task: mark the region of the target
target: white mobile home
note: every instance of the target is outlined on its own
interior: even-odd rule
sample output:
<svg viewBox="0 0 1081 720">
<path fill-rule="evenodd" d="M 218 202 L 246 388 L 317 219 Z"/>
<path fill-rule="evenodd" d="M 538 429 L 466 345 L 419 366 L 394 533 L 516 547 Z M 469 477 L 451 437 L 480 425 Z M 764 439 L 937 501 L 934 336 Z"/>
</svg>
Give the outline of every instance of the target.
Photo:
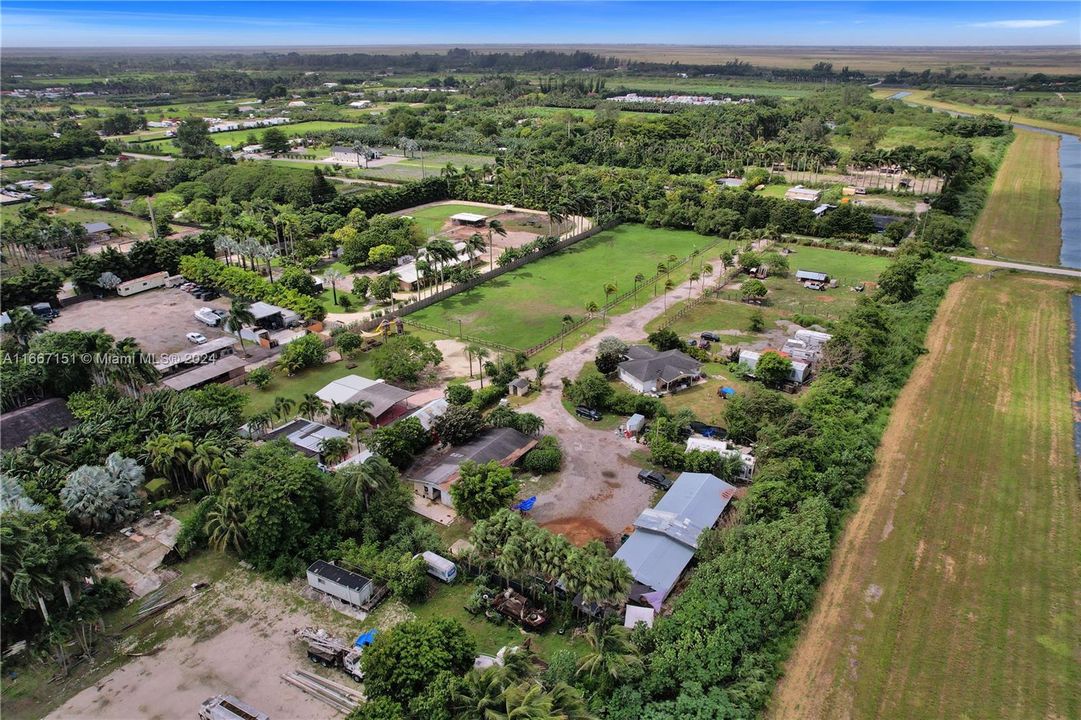
<svg viewBox="0 0 1081 720">
<path fill-rule="evenodd" d="M 443 582 L 448 583 L 453 582 L 457 574 L 457 569 L 455 563 L 431 551 L 426 551 L 418 555 L 423 558 L 427 566 L 427 570 L 428 574 Z"/>
<path fill-rule="evenodd" d="M 307 570 L 308 585 L 313 588 L 352 605 L 359 607 L 368 602 L 372 596 L 374 589 L 373 583 L 370 579 L 318 559 Z"/>
<path fill-rule="evenodd" d="M 168 273 L 163 271 L 138 278 L 123 282 L 116 288 L 118 296 L 128 296 L 152 289 L 160 288 L 165 286 Z"/>
</svg>

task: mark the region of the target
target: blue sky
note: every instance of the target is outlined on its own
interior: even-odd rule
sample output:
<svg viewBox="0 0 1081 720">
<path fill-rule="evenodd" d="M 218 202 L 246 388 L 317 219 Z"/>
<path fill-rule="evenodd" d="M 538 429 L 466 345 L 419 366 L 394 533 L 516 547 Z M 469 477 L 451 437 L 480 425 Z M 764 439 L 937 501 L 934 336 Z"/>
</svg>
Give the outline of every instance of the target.
<svg viewBox="0 0 1081 720">
<path fill-rule="evenodd" d="M 1081 2 L 986 2 L 923 2 L 919 1 L 835 2 L 747 0 L 743 2 L 600 2 L 589 1 L 477 2 L 352 2 L 317 2 L 262 0 L 207 2 L 180 0 L 140 0 L 136 2 L 100 2 L 96 0 L 0 0 L 0 39 L 6 47 L 272 45 L 289 46 L 429 43 L 467 45 L 494 43 L 642 43 L 728 45 L 1081 45 Z"/>
</svg>

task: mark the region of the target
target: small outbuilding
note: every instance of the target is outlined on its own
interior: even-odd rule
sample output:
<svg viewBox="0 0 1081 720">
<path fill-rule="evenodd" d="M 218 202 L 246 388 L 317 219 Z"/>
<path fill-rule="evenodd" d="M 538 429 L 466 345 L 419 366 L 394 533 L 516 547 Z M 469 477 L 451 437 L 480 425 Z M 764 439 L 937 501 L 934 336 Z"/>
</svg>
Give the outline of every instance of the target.
<svg viewBox="0 0 1081 720">
<path fill-rule="evenodd" d="M 786 200 L 799 201 L 797 202 L 819 203 L 823 191 L 805 187 L 801 185 L 796 185 L 786 191 L 784 196 Z"/>
<path fill-rule="evenodd" d="M 449 219 L 455 224 L 465 226 L 482 227 L 487 219 L 486 215 L 475 213 L 464 212 L 451 215 Z"/>
<path fill-rule="evenodd" d="M 636 413 L 629 418 L 626 424 L 626 431 L 634 435 L 639 435 L 645 428 L 647 419 L 644 415 Z"/>
<path fill-rule="evenodd" d="M 371 579 L 344 569 L 321 560 L 317 560 L 311 564 L 307 570 L 307 578 L 309 586 L 349 604 L 358 607 L 367 603 L 372 597 L 374 590 L 374 585 Z"/>
<path fill-rule="evenodd" d="M 102 222 L 89 222 L 82 225 L 90 241 L 97 241 L 108 240 L 114 230 L 108 223 Z"/>
<path fill-rule="evenodd" d="M 516 396 L 525 396 L 530 392 L 531 386 L 530 382 L 526 378 L 517 377 L 508 384 L 508 388 L 511 395 Z"/>
<path fill-rule="evenodd" d="M 624 628 L 633 629 L 639 624 L 643 624 L 647 627 L 652 627 L 655 615 L 654 609 L 650 607 L 643 607 L 632 605 L 627 605 L 625 611 Z"/>
</svg>

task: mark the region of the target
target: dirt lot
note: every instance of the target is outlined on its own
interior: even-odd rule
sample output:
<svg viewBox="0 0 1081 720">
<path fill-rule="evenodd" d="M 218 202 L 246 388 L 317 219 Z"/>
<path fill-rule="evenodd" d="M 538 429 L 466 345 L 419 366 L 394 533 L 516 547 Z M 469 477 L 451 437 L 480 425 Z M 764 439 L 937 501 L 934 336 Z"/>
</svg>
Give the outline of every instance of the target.
<svg viewBox="0 0 1081 720">
<path fill-rule="evenodd" d="M 212 339 L 226 335 L 222 330 L 208 327 L 194 318 L 193 313 L 201 307 L 228 308 L 228 303 L 222 298 L 212 301 L 199 300 L 176 288 L 161 288 L 126 297 L 113 297 L 102 300 L 91 300 L 64 308 L 58 318 L 48 328 L 55 331 L 77 330 L 90 331 L 102 329 L 117 339 L 133 337 L 138 341 L 144 352 L 152 354 L 175 353 L 191 347 L 184 335 L 195 330 Z"/>
<path fill-rule="evenodd" d="M 180 606 L 158 621 L 171 636 L 155 648 L 136 647 L 133 651 L 153 653 L 134 659 L 68 700 L 47 717 L 66 720 L 74 718 L 144 718 L 152 720 L 196 717 L 199 703 L 219 693 L 236 695 L 274 718 L 330 719 L 338 717 L 335 710 L 281 680 L 280 675 L 301 668 L 320 673 L 340 683 L 354 685 L 344 674 L 311 667 L 301 643 L 294 638 L 293 629 L 319 624 L 342 637 L 359 630 L 360 623 L 300 598 L 293 587 L 270 583 L 238 568 L 213 585 L 206 594 Z M 183 587 L 188 578 L 173 584 Z"/>
</svg>

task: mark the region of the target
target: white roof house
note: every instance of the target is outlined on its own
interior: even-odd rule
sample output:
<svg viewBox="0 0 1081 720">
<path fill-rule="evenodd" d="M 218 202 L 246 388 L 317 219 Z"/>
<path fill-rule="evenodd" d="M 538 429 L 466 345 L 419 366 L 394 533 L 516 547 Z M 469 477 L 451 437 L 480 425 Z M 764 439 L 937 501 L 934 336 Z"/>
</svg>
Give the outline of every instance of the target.
<svg viewBox="0 0 1081 720">
<path fill-rule="evenodd" d="M 801 185 L 796 185 L 785 192 L 785 199 L 803 202 L 808 202 L 819 203 L 823 191 L 804 187 Z"/>
<path fill-rule="evenodd" d="M 811 367 L 810 363 L 795 359 L 791 359 L 792 365 L 792 370 L 789 376 L 789 381 L 799 384 L 803 384 L 809 381 L 811 373 Z M 753 372 L 763 352 L 779 352 L 775 350 L 769 350 L 761 352 L 741 348 L 738 362 L 746 365 Z"/>
<path fill-rule="evenodd" d="M 685 451 L 697 450 L 705 452 L 714 452 L 724 457 L 739 457 L 741 464 L 740 480 L 749 481 L 754 473 L 755 459 L 753 455 L 743 451 L 738 447 L 724 440 L 691 435 L 687 441 Z"/>
<path fill-rule="evenodd" d="M 444 398 L 436 398 L 418 409 L 409 416 L 417 419 L 425 430 L 430 430 L 436 420 L 446 412 L 449 406 L 448 401 Z"/>
<path fill-rule="evenodd" d="M 650 607 L 643 607 L 631 605 L 627 605 L 625 611 L 625 616 L 624 627 L 631 629 L 635 628 L 640 623 L 644 624 L 648 627 L 652 627 L 654 619 L 655 613 L 654 609 Z"/>
<path fill-rule="evenodd" d="M 359 392 L 375 384 L 378 381 L 355 375 L 347 375 L 326 385 L 315 394 L 326 403 L 333 403 L 342 404 L 350 402 Z"/>
</svg>

